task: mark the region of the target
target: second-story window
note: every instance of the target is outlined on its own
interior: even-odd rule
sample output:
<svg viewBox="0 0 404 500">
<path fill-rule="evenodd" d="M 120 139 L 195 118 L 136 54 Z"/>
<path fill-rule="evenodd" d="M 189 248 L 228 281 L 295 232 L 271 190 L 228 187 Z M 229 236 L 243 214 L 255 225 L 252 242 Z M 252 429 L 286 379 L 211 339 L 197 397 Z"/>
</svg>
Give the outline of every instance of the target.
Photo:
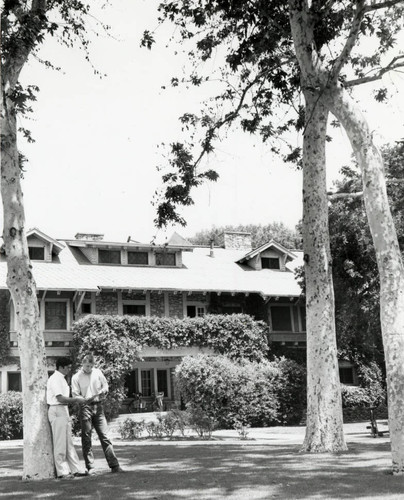
<svg viewBox="0 0 404 500">
<path fill-rule="evenodd" d="M 146 308 L 145 304 L 125 304 L 124 302 L 123 307 L 123 313 L 124 315 L 145 316 L 146 314 Z"/>
<path fill-rule="evenodd" d="M 29 250 L 29 258 L 32 260 L 45 260 L 45 251 L 44 247 L 31 247 L 30 245 Z"/>
<path fill-rule="evenodd" d="M 121 262 L 121 254 L 120 250 L 100 249 L 98 251 L 99 259 L 99 263 L 104 264 L 120 264 Z"/>
<path fill-rule="evenodd" d="M 275 269 L 279 270 L 280 268 L 280 264 L 279 259 L 278 257 L 274 258 L 270 257 L 262 257 L 261 260 L 261 265 L 262 269 Z"/>
<path fill-rule="evenodd" d="M 67 301 L 45 301 L 45 330 L 67 330 Z"/>
<path fill-rule="evenodd" d="M 286 331 L 291 332 L 293 331 L 292 327 L 292 323 L 291 310 L 289 306 L 271 306 L 271 313 L 272 327 L 273 331 Z"/>
<path fill-rule="evenodd" d="M 137 265 L 148 265 L 148 252 L 138 252 L 128 251 L 128 264 Z"/>
<path fill-rule="evenodd" d="M 155 255 L 156 259 L 156 265 L 161 266 L 175 266 L 176 264 L 175 253 L 159 252 L 158 251 Z"/>
</svg>

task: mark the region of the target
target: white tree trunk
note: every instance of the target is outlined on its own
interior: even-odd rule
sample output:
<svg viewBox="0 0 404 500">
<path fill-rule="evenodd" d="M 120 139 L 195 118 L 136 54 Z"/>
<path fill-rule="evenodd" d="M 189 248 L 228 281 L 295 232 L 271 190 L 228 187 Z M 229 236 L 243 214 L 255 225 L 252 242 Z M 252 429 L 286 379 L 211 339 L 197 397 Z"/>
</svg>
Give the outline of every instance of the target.
<svg viewBox="0 0 404 500">
<path fill-rule="evenodd" d="M 342 124 L 348 136 L 362 173 L 364 201 L 370 228 L 372 234 L 380 277 L 380 305 L 382 333 L 386 364 L 390 436 L 391 441 L 393 474 L 404 474 L 404 269 L 394 224 L 391 214 L 387 195 L 383 161 L 381 154 L 375 145 L 368 122 L 347 92 L 340 85 L 330 96 L 330 110 Z"/>
<path fill-rule="evenodd" d="M 36 287 L 29 258 L 25 229 L 25 218 L 20 180 L 20 173 L 17 144 L 16 119 L 13 103 L 7 96 L 9 89 L 2 87 L 1 116 L 1 191 L 4 217 L 3 236 L 8 268 L 7 283 L 13 300 L 16 316 L 17 334 L 21 366 L 23 401 L 24 431 L 24 456 L 23 479 L 34 480 L 54 477 L 54 467 L 50 426 L 47 417 L 46 390 L 47 375 L 45 349 L 43 334 L 39 328 L 39 317 Z M 3 81 L 7 80 L 6 75 L 2 75 Z"/>
<path fill-rule="evenodd" d="M 321 103 L 318 95 L 312 95 L 306 92 L 306 125 L 303 149 L 303 237 L 305 268 L 307 325 L 307 415 L 306 434 L 303 446 L 303 451 L 316 452 L 337 452 L 347 449 L 344 438 L 341 395 L 338 366 L 335 325 L 334 299 L 328 225 L 328 205 L 326 191 L 326 162 L 325 155 L 326 133 L 328 112 Z"/>
</svg>

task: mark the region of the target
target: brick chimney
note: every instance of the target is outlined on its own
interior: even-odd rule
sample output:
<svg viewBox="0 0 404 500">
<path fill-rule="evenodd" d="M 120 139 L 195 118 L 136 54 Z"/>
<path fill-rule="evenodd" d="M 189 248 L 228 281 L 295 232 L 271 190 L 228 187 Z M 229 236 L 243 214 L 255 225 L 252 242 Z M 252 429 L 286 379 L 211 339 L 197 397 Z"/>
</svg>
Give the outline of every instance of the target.
<svg viewBox="0 0 404 500">
<path fill-rule="evenodd" d="M 252 250 L 252 246 L 251 233 L 246 232 L 230 231 L 224 231 L 219 237 L 219 245 L 226 249 L 244 250 L 248 251 Z"/>
<path fill-rule="evenodd" d="M 100 241 L 102 241 L 104 237 L 104 234 L 86 233 L 78 233 L 75 235 L 75 239 L 80 240 Z"/>
</svg>

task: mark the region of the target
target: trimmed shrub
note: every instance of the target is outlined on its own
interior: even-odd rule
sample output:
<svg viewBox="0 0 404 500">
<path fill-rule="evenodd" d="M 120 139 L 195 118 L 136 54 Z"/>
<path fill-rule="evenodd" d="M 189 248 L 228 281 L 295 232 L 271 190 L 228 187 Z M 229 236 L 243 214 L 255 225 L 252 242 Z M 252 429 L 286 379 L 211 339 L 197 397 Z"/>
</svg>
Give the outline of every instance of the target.
<svg viewBox="0 0 404 500">
<path fill-rule="evenodd" d="M 290 359 L 283 357 L 279 358 L 274 358 L 273 362 L 280 372 L 276 380 L 276 392 L 279 405 L 278 412 L 278 419 L 280 424 L 285 425 L 298 425 L 301 421 L 306 408 L 306 371 L 305 367 Z"/>
<path fill-rule="evenodd" d="M 23 407 L 22 396 L 21 392 L 9 391 L 0 395 L 0 440 L 21 439 L 23 436 Z"/>
<path fill-rule="evenodd" d="M 220 427 L 232 427 L 236 424 L 257 426 L 269 425 L 277 421 L 278 402 L 276 392 L 276 379 L 279 375 L 278 369 L 269 362 L 256 363 L 243 360 L 238 362 L 230 360 L 224 356 L 216 356 L 201 355 L 193 357 L 185 357 L 176 369 L 176 383 L 189 412 L 202 412 L 213 421 L 217 421 Z"/>
<path fill-rule="evenodd" d="M 383 386 L 383 378 L 381 369 L 376 362 L 371 362 L 368 364 L 361 364 L 357 366 L 357 373 L 360 386 L 351 386 L 343 385 L 341 386 L 343 408 L 364 407 L 376 407 L 384 404 L 386 400 L 386 392 Z"/>
</svg>

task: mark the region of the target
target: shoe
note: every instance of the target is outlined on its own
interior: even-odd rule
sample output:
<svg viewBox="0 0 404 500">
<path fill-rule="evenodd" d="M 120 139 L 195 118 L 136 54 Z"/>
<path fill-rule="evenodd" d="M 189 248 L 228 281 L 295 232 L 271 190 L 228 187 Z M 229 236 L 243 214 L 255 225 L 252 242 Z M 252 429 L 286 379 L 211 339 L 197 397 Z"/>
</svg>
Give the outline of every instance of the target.
<svg viewBox="0 0 404 500">
<path fill-rule="evenodd" d="M 115 466 L 117 467 L 112 467 L 111 470 L 112 473 L 125 473 L 125 471 L 119 466 Z"/>
<path fill-rule="evenodd" d="M 76 472 L 72 475 L 75 477 L 83 477 L 89 475 L 88 471 L 84 471 L 86 472 Z"/>
<path fill-rule="evenodd" d="M 96 470 L 92 468 L 87 470 L 87 475 L 92 476 L 97 475 L 96 471 L 94 471 Z"/>
<path fill-rule="evenodd" d="M 57 475 L 57 479 L 71 479 L 75 476 L 73 474 L 69 473 L 69 474 L 58 476 Z"/>
</svg>

